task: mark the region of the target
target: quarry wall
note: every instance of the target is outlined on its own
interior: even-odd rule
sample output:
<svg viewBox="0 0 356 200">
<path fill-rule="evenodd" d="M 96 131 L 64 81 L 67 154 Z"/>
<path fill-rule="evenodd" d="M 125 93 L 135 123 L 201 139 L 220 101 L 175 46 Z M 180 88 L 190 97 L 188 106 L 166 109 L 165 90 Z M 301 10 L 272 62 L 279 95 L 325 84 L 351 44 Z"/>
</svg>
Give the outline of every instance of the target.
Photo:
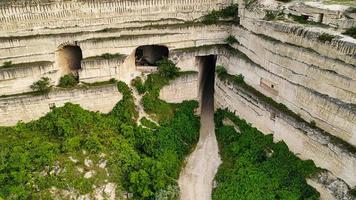
<svg viewBox="0 0 356 200">
<path fill-rule="evenodd" d="M 54 107 L 62 107 L 65 103 L 70 102 L 74 104 L 78 104 L 85 109 L 92 111 L 98 111 L 104 113 L 108 113 L 115 106 L 117 102 L 121 100 L 122 96 L 118 91 L 116 84 L 111 85 L 99 86 L 94 87 L 71 89 L 55 90 L 47 95 L 35 96 L 23 95 L 25 96 L 16 96 L 4 98 L 1 98 L 0 103 L 0 124 L 8 126 L 15 125 L 19 121 L 27 122 L 38 119 L 47 113 Z"/>
<path fill-rule="evenodd" d="M 162 88 L 160 92 L 159 98 L 170 103 L 180 103 L 185 100 L 198 100 L 198 91 L 199 87 L 198 78 L 198 73 L 190 73 L 188 74 L 182 75 L 173 81 L 168 85 Z"/>
</svg>

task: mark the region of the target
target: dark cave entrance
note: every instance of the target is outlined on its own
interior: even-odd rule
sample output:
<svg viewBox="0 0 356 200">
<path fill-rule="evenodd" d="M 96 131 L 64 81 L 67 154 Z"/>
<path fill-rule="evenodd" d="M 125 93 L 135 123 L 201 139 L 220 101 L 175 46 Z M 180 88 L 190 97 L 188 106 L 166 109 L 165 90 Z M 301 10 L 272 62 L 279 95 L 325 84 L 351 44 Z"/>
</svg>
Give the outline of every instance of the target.
<svg viewBox="0 0 356 200">
<path fill-rule="evenodd" d="M 206 56 L 200 56 L 196 58 L 197 60 L 199 71 L 199 94 L 201 109 L 201 113 L 202 115 L 207 114 L 209 114 L 213 115 L 214 109 L 214 96 L 215 76 L 215 72 L 217 56 L 215 55 L 210 55 Z"/>
<path fill-rule="evenodd" d="M 169 50 L 166 46 L 156 45 L 148 45 L 144 46 L 141 46 L 136 49 L 135 56 L 135 65 L 138 66 L 156 66 L 156 62 L 164 58 L 168 58 L 169 54 Z"/>
<path fill-rule="evenodd" d="M 78 72 L 81 68 L 81 61 L 83 57 L 81 48 L 79 46 L 75 46 L 67 45 L 69 46 L 65 46 L 59 50 L 58 51 L 58 64 L 62 71 L 62 75 L 72 74 L 78 78 Z"/>
</svg>

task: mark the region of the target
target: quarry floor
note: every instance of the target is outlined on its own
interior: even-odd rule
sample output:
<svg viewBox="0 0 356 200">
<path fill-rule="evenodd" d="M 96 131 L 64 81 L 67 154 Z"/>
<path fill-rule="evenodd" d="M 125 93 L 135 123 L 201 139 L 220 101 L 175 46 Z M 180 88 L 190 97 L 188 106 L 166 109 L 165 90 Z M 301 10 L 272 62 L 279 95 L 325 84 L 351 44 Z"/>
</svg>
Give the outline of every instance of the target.
<svg viewBox="0 0 356 200">
<path fill-rule="evenodd" d="M 178 180 L 181 193 L 181 200 L 210 200 L 213 186 L 214 177 L 221 162 L 218 151 L 218 146 L 215 134 L 213 116 L 213 111 L 203 111 L 201 117 L 201 121 L 200 138 L 196 148 L 192 154 L 187 158 L 187 162 L 185 167 L 182 171 L 180 175 L 179 182 Z"/>
</svg>

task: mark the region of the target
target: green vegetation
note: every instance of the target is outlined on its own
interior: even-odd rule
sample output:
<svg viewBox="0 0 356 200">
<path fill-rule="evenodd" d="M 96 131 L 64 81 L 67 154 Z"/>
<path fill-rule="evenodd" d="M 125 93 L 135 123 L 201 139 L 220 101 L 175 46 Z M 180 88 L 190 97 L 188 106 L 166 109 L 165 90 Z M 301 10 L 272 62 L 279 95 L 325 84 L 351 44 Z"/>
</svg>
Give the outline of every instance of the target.
<svg viewBox="0 0 356 200">
<path fill-rule="evenodd" d="M 142 77 L 137 77 L 131 81 L 131 85 L 135 88 L 140 95 L 145 93 L 146 91 L 145 87 L 141 78 Z"/>
<path fill-rule="evenodd" d="M 166 58 L 157 62 L 158 68 L 158 73 L 154 73 L 149 75 L 144 85 L 145 90 L 148 92 L 143 96 L 142 101 L 143 106 L 146 113 L 154 115 L 155 116 L 151 116 L 156 120 L 161 121 L 169 120 L 173 116 L 174 110 L 174 105 L 169 104 L 159 99 L 159 93 L 161 88 L 169 83 L 169 81 L 179 76 L 179 68 L 177 68 L 173 62 Z"/>
<path fill-rule="evenodd" d="M 69 75 L 65 75 L 62 77 L 60 79 L 58 87 L 66 88 L 70 88 L 76 86 L 78 83 L 77 78 L 72 74 L 67 74 Z"/>
<path fill-rule="evenodd" d="M 284 15 L 283 12 L 279 11 L 278 12 L 269 10 L 266 13 L 265 18 L 264 16 L 264 20 L 270 21 L 284 19 Z"/>
<path fill-rule="evenodd" d="M 156 129 L 158 127 L 157 124 L 150 120 L 145 117 L 142 117 L 140 121 L 142 125 L 148 128 L 152 129 Z"/>
<path fill-rule="evenodd" d="M 53 86 L 52 86 L 49 78 L 47 77 L 42 77 L 40 80 L 32 84 L 30 87 L 33 91 L 36 94 L 40 95 L 47 94 L 52 90 Z"/>
<path fill-rule="evenodd" d="M 82 82 L 82 84 L 83 84 L 90 87 L 100 86 L 105 85 L 118 83 L 116 82 L 118 81 L 114 78 L 109 79 L 111 80 L 105 81 L 101 81 L 92 83 L 88 83 Z"/>
<path fill-rule="evenodd" d="M 176 67 L 174 63 L 167 58 L 164 58 L 156 63 L 158 67 L 158 72 L 161 77 L 164 77 L 168 79 L 172 79 L 178 76 L 179 74 L 179 68 Z"/>
<path fill-rule="evenodd" d="M 236 36 L 230 35 L 225 39 L 225 42 L 230 45 L 232 45 L 239 42 L 238 41 L 235 37 Z"/>
<path fill-rule="evenodd" d="M 133 192 L 135 199 L 152 199 L 162 197 L 177 197 L 178 193 L 176 181 L 184 158 L 198 140 L 199 120 L 193 112 L 198 107 L 198 103 L 194 101 L 185 102 L 176 105 L 171 118 L 162 123 L 154 129 L 149 129 L 136 125 L 137 113 L 130 88 L 124 82 L 117 82 L 118 90 L 123 94 L 123 98 L 108 115 L 87 111 L 74 104 L 68 103 L 63 107 L 55 108 L 45 116 L 35 121 L 28 123 L 21 123 L 13 127 L 0 127 L 0 197 L 7 199 L 51 199 L 49 191 L 52 186 L 59 189 L 74 190 L 81 194 L 85 194 L 93 190 L 91 186 L 104 184 L 106 179 L 117 184 L 119 190 Z M 103 152 L 106 156 L 109 177 L 104 170 L 95 166 L 91 168 L 84 167 L 84 171 L 93 169 L 97 172 L 90 178 L 84 178 L 78 167 L 83 167 L 84 158 L 90 158 L 95 164 L 99 161 Z M 69 155 L 78 160 L 77 164 L 70 160 Z M 57 169 L 58 173 L 51 173 Z M 83 153 L 84 149 L 88 153 Z"/>
<path fill-rule="evenodd" d="M 343 34 L 346 35 L 350 36 L 356 39 L 356 26 L 352 27 L 346 30 Z"/>
<path fill-rule="evenodd" d="M 12 61 L 5 61 L 1 67 L 0 65 L 0 68 L 9 68 L 13 66 Z"/>
<path fill-rule="evenodd" d="M 352 189 L 351 188 L 350 192 L 349 192 L 352 197 L 356 198 L 356 187 Z"/>
<path fill-rule="evenodd" d="M 211 24 L 215 24 L 221 19 L 227 19 L 236 17 L 238 14 L 238 4 L 233 4 L 231 5 L 218 11 L 213 10 L 208 14 L 203 17 L 202 23 L 209 25 Z"/>
<path fill-rule="evenodd" d="M 93 60 L 104 59 L 108 60 L 113 59 L 122 59 L 126 57 L 126 56 L 119 53 L 113 54 L 107 53 L 105 53 L 99 56 L 88 57 L 83 60 Z"/>
<path fill-rule="evenodd" d="M 294 21 L 299 23 L 302 24 L 308 24 L 313 22 L 309 21 L 307 16 L 302 16 L 294 15 L 290 13 L 288 15 L 289 19 L 290 18 Z"/>
<path fill-rule="evenodd" d="M 288 148 L 284 142 L 273 143 L 273 135 L 264 135 L 245 121 L 240 119 L 232 113 L 225 110 L 218 110 L 215 116 L 216 130 L 217 139 L 219 144 L 220 153 L 223 162 L 219 169 L 215 179 L 218 187 L 213 190 L 213 199 L 219 200 L 242 199 L 250 200 L 287 199 L 319 199 L 319 193 L 313 188 L 307 184 L 305 179 L 315 174 L 319 171 L 311 160 L 303 161 L 296 157 Z M 230 119 L 239 129 L 241 133 L 237 133 L 233 126 L 225 126 L 222 122 L 224 118 Z"/>
<path fill-rule="evenodd" d="M 318 40 L 325 43 L 326 41 L 331 42 L 336 36 L 328 34 L 329 33 L 322 33 L 319 37 L 318 35 Z"/>
</svg>

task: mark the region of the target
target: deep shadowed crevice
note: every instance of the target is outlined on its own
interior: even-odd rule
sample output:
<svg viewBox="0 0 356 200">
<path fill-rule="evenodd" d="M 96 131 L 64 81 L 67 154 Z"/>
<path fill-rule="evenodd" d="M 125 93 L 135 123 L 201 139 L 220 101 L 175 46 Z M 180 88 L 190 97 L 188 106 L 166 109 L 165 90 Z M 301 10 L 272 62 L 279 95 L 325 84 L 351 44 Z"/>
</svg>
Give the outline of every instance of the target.
<svg viewBox="0 0 356 200">
<path fill-rule="evenodd" d="M 71 74 L 77 75 L 79 69 L 80 71 L 81 67 L 81 61 L 83 57 L 81 48 L 78 46 L 66 46 L 64 47 L 58 51 L 58 62 L 60 69 L 61 67 L 62 73 L 63 75 L 73 73 Z"/>
<path fill-rule="evenodd" d="M 217 57 L 214 55 L 208 55 L 210 56 L 206 56 L 198 57 L 199 61 L 200 80 L 199 87 L 200 94 L 201 110 L 202 116 L 205 112 L 206 113 L 212 114 L 214 111 L 214 93 L 215 77 L 215 73 L 216 61 Z"/>
</svg>

